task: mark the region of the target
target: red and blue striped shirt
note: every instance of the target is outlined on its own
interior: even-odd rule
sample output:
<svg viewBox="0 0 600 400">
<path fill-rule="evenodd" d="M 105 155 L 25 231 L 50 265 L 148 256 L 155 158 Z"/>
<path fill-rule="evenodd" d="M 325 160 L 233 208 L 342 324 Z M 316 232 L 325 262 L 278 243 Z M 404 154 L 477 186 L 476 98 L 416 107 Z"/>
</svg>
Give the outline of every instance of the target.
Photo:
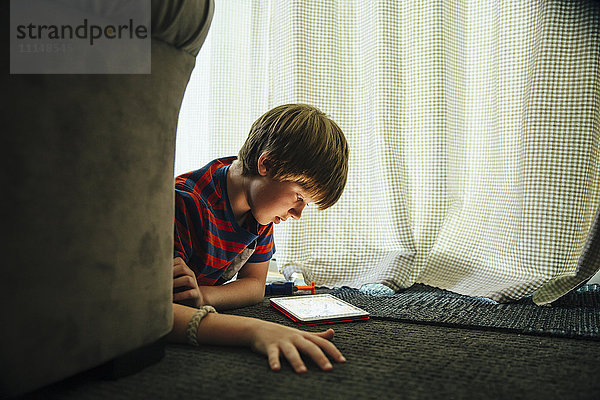
<svg viewBox="0 0 600 400">
<path fill-rule="evenodd" d="M 224 283 L 220 279 L 233 259 L 250 245 L 256 242 L 255 251 L 247 261 L 252 263 L 269 261 L 274 253 L 273 229 L 272 224 L 261 225 L 251 216 L 240 226 L 236 221 L 227 195 L 227 170 L 236 157 L 228 157 L 214 160 L 201 169 L 178 176 L 175 181 L 175 202 L 174 257 L 181 257 L 194 272 L 200 285 L 212 285 Z"/>
</svg>

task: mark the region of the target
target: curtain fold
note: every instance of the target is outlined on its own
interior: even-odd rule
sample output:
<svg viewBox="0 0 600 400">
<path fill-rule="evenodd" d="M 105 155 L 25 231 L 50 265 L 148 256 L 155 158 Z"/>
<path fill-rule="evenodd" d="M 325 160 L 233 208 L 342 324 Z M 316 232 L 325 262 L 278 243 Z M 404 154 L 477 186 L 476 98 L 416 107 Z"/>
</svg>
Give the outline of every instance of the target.
<svg viewBox="0 0 600 400">
<path fill-rule="evenodd" d="M 325 212 L 306 207 L 302 219 L 275 226 L 278 265 L 287 276 L 299 271 L 319 285 L 360 287 L 369 283 L 382 283 L 396 290 L 418 283 L 505 302 L 535 293 L 538 303 L 550 302 L 592 276 L 600 263 L 580 264 L 594 216 L 600 205 L 600 21 L 598 9 L 583 1 L 432 1 L 404 2 L 344 0 L 332 1 L 226 1 L 216 1 L 214 22 L 185 95 L 178 133 L 176 172 L 195 169 L 215 157 L 236 154 L 255 118 L 278 104 L 297 102 L 314 104 L 333 118 L 346 134 L 351 150 L 347 186 L 339 202 Z"/>
</svg>

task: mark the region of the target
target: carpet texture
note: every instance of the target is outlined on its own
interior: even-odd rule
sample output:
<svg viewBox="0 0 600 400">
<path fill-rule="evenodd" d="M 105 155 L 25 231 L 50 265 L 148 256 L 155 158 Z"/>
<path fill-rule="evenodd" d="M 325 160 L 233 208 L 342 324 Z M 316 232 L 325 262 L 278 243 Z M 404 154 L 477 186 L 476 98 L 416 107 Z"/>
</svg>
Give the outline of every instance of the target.
<svg viewBox="0 0 600 400">
<path fill-rule="evenodd" d="M 513 303 L 499 304 L 488 299 L 464 296 L 444 290 L 422 285 L 415 285 L 401 292 L 392 295 L 374 296 L 366 295 L 355 289 L 339 288 L 327 292 L 370 312 L 373 317 L 393 320 L 478 329 L 488 329 L 526 334 L 545 335 L 583 339 L 600 340 L 600 285 L 586 285 L 560 298 L 550 306 L 536 306 L 529 297 Z"/>
<path fill-rule="evenodd" d="M 113 381 L 102 380 L 90 374 L 83 374 L 26 396 L 26 400 L 51 399 L 94 400 L 107 399 L 294 399 L 307 397 L 317 399 L 533 399 L 600 399 L 600 341 L 580 340 L 551 336 L 523 335 L 505 331 L 483 330 L 410 323 L 390 319 L 374 318 L 363 322 L 331 324 L 336 332 L 333 341 L 348 359 L 346 364 L 336 364 L 331 372 L 321 372 L 314 364 L 308 363 L 308 374 L 296 375 L 287 363 L 282 363 L 282 371 L 270 372 L 265 357 L 246 348 L 205 346 L 196 348 L 180 345 L 168 345 L 164 359 L 136 374 Z M 293 322 L 271 307 L 266 299 L 259 304 L 230 312 L 237 315 L 251 316 L 296 327 Z M 301 328 L 310 331 L 319 331 L 330 326 Z"/>
</svg>

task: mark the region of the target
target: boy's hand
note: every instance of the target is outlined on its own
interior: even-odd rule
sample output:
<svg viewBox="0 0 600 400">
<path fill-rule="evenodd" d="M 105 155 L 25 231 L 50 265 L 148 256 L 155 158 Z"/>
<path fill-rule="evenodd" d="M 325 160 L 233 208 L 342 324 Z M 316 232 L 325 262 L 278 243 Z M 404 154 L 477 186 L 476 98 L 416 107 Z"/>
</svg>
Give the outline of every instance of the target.
<svg viewBox="0 0 600 400">
<path fill-rule="evenodd" d="M 181 257 L 174 258 L 173 277 L 173 301 L 185 305 L 198 308 L 204 305 L 204 301 L 201 293 L 194 273 L 186 264 Z"/>
<path fill-rule="evenodd" d="M 325 352 L 337 362 L 345 362 L 346 360 L 339 350 L 330 341 L 333 337 L 334 333 L 333 329 L 317 333 L 313 333 L 300 330 L 273 323 L 265 323 L 255 333 L 253 340 L 251 342 L 252 349 L 266 355 L 271 369 L 276 371 L 280 369 L 280 354 L 283 354 L 297 374 L 308 371 L 300 356 L 299 351 L 307 355 L 323 370 L 327 371 L 333 368 L 331 363 L 324 353 Z"/>
</svg>

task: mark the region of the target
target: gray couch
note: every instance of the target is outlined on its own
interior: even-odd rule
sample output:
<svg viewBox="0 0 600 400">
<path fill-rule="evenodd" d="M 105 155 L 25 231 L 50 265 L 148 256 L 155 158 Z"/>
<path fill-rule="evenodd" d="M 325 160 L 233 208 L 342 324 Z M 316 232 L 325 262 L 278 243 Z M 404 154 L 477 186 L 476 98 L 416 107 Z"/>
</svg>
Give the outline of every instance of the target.
<svg viewBox="0 0 600 400">
<path fill-rule="evenodd" d="M 181 101 L 198 52 L 207 34 L 213 11 L 212 0 L 152 1 L 152 73 L 148 75 L 9 75 L 6 63 L 2 83 L 6 103 L 3 107 L 2 184 L 3 267 L 0 295 L 2 299 L 0 397 L 20 394 L 102 364 L 120 355 L 154 343 L 170 331 L 172 322 L 173 165 L 176 127 Z"/>
</svg>

